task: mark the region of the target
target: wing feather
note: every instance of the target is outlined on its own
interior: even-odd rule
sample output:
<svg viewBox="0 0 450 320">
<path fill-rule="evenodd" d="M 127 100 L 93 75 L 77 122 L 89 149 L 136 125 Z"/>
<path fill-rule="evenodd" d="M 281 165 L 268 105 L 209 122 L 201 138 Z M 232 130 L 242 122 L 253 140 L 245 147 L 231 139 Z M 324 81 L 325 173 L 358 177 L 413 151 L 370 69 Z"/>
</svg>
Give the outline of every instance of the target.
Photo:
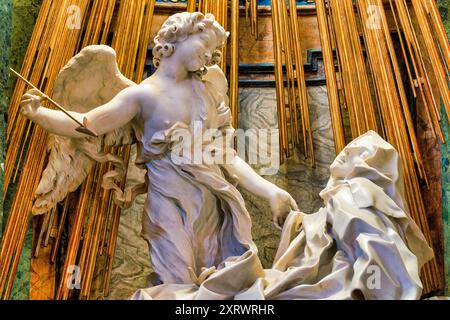
<svg viewBox="0 0 450 320">
<path fill-rule="evenodd" d="M 55 207 L 57 203 L 65 199 L 68 193 L 75 191 L 83 182 L 93 167 L 96 161 L 109 161 L 110 157 L 102 154 L 103 145 L 115 147 L 134 143 L 133 127 L 129 124 L 121 128 L 113 131 L 101 137 L 96 138 L 88 137 L 80 139 L 74 139 L 50 134 L 47 143 L 47 150 L 49 154 L 49 159 L 35 194 L 35 200 L 32 212 L 36 215 L 43 214 Z M 61 71 L 56 80 L 53 95 L 54 100 L 64 106 L 67 110 L 84 113 L 108 102 L 124 89 L 136 84 L 122 75 L 117 66 L 115 51 L 110 47 L 102 45 L 85 47 L 80 53 L 73 57 Z M 120 159 L 115 158 L 115 165 L 120 165 Z"/>
</svg>

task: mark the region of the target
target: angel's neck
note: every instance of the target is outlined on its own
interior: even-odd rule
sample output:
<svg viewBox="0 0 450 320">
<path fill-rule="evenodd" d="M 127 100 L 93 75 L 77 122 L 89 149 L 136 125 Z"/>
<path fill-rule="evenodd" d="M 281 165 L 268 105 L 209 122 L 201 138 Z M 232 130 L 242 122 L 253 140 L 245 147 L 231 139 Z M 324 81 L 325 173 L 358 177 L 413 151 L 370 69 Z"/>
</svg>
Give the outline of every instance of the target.
<svg viewBox="0 0 450 320">
<path fill-rule="evenodd" d="M 168 60 L 161 63 L 156 72 L 159 77 L 161 77 L 175 80 L 177 82 L 185 80 L 188 76 L 188 71 L 184 68 L 175 63 L 172 63 Z"/>
</svg>

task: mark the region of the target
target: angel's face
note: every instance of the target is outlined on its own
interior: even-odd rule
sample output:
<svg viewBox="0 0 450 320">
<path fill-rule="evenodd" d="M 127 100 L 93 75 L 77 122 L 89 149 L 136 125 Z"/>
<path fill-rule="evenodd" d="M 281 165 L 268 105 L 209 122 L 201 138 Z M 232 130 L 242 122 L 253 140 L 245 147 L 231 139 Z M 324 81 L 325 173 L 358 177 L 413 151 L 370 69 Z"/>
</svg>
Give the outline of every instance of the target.
<svg viewBox="0 0 450 320">
<path fill-rule="evenodd" d="M 195 34 L 191 35 L 184 41 L 176 44 L 175 53 L 178 57 L 183 67 L 189 72 L 195 72 L 199 70 L 204 66 L 209 64 L 212 58 L 213 54 L 217 47 L 217 39 L 214 31 L 208 29 L 203 30 L 205 31 Z"/>
</svg>

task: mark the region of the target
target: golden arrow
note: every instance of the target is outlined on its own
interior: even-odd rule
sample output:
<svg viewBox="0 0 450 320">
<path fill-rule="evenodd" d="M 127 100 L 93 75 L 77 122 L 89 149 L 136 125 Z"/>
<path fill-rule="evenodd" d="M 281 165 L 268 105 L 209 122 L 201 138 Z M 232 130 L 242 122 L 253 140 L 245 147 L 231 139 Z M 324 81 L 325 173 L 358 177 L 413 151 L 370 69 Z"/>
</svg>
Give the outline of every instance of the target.
<svg viewBox="0 0 450 320">
<path fill-rule="evenodd" d="M 98 137 L 98 135 L 93 130 L 88 128 L 89 122 L 87 118 L 85 116 L 82 123 L 71 115 L 68 111 L 55 101 L 49 97 L 40 90 L 24 77 L 13 69 L 11 68 L 10 67 L 11 72 L 12 72 L 18 77 L 31 87 L 39 92 L 42 96 L 42 98 L 47 100 L 71 119 L 79 125 L 79 127 L 75 129 L 77 130 L 75 131 L 94 137 Z"/>
</svg>

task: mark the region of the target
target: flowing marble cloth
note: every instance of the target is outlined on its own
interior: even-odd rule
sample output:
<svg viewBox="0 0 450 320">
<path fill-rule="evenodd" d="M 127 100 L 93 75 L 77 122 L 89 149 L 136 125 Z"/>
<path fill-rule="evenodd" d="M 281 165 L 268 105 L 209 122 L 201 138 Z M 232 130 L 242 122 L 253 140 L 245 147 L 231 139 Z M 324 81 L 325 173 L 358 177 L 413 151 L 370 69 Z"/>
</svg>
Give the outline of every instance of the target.
<svg viewBox="0 0 450 320">
<path fill-rule="evenodd" d="M 401 165 L 396 150 L 374 132 L 370 131 L 349 144 L 336 159 L 331 168 L 331 176 L 327 186 L 321 193 L 325 206 L 314 214 L 292 212 L 284 225 L 280 243 L 272 269 L 263 270 L 254 247 L 241 255 L 223 262 L 201 279 L 192 283 L 169 283 L 137 291 L 132 299 L 336 299 L 420 299 L 422 285 L 419 276 L 422 265 L 432 258 L 432 252 L 419 228 L 408 215 L 403 200 L 403 185 Z"/>
<path fill-rule="evenodd" d="M 210 68 L 203 81 L 192 81 L 193 92 L 197 92 L 198 105 L 194 107 L 190 125 L 178 122 L 166 130 L 158 132 L 150 137 L 145 131 L 145 123 L 140 119 L 135 119 L 134 130 L 139 143 L 137 164 L 148 169 L 148 194 L 144 212 L 142 233 L 149 246 L 152 265 L 161 282 L 168 284 L 189 284 L 206 269 L 217 266 L 224 260 L 243 255 L 247 250 L 257 250 L 251 235 L 251 220 L 243 199 L 236 187 L 236 179 L 225 161 L 216 161 L 223 164 L 206 164 L 202 159 L 196 162 L 193 153 L 194 143 L 200 143 L 201 156 L 206 152 L 217 159 L 227 153 L 233 159 L 236 152 L 229 147 L 233 132 L 231 125 L 231 113 L 227 103 L 227 83 L 217 66 Z M 209 129 L 219 129 L 214 135 L 204 133 Z"/>
</svg>

